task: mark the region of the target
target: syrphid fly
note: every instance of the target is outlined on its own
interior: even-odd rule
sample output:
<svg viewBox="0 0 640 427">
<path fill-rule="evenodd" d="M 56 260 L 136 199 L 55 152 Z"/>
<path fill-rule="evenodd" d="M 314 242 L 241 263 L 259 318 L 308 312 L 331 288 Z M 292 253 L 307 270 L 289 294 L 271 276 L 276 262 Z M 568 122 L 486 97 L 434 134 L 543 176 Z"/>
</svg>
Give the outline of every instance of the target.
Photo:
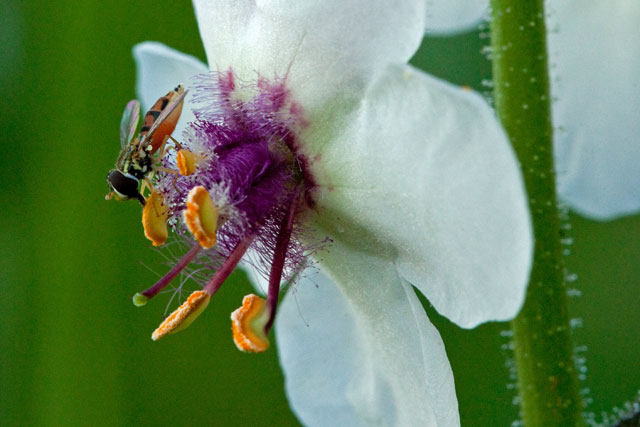
<svg viewBox="0 0 640 427">
<path fill-rule="evenodd" d="M 183 103 L 186 92 L 180 84 L 175 89 L 159 99 L 146 114 L 140 132 L 136 135 L 140 114 L 140 103 L 136 100 L 129 101 L 125 109 L 121 120 L 120 129 L 121 150 L 116 163 L 116 168 L 110 171 L 107 176 L 107 182 L 111 190 L 107 195 L 106 199 L 114 198 L 120 200 L 137 199 L 144 207 L 145 201 L 144 188 L 152 189 L 151 181 L 147 176 L 157 169 L 164 153 L 164 147 L 168 138 L 175 129 L 182 110 Z"/>
</svg>

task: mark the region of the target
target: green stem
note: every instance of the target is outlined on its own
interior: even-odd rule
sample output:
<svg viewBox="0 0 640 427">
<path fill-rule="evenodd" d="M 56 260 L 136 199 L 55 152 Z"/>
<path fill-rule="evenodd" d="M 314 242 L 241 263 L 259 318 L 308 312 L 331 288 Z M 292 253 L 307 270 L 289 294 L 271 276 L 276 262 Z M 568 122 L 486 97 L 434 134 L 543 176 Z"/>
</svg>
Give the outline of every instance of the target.
<svg viewBox="0 0 640 427">
<path fill-rule="evenodd" d="M 521 406 L 521 415 L 525 426 L 583 426 L 581 397 L 579 390 L 573 355 L 573 347 L 568 313 L 560 228 L 561 224 L 556 195 L 552 142 L 553 132 L 551 112 L 543 0 L 491 0 L 492 12 L 491 29 L 495 103 L 496 109 L 520 160 L 529 197 L 535 240 L 534 260 L 525 304 L 519 316 L 512 322 Z"/>
</svg>

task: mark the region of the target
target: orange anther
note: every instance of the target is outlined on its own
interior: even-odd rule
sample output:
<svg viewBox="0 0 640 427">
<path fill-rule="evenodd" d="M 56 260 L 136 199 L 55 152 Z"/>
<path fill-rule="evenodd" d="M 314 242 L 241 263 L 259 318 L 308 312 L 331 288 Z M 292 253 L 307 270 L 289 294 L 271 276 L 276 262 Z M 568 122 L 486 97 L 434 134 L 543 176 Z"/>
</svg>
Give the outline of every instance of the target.
<svg viewBox="0 0 640 427">
<path fill-rule="evenodd" d="M 218 218 L 218 211 L 211 198 L 207 190 L 201 186 L 196 186 L 189 192 L 186 205 L 184 212 L 184 221 L 190 231 L 198 241 L 203 248 L 208 249 L 214 246 L 217 241 L 216 234 L 216 230 Z"/>
<path fill-rule="evenodd" d="M 151 338 L 155 341 L 168 334 L 178 332 L 189 326 L 202 312 L 207 306 L 210 300 L 211 296 L 208 292 L 202 290 L 193 292 L 185 302 L 167 317 L 153 333 Z"/>
<path fill-rule="evenodd" d="M 160 246 L 164 244 L 168 237 L 167 223 L 168 213 L 168 207 L 164 205 L 163 196 L 159 193 L 153 191 L 147 200 L 143 209 L 142 220 L 145 236 L 150 240 L 151 240 L 154 246 Z"/>
<path fill-rule="evenodd" d="M 239 350 L 246 352 L 258 353 L 267 350 L 269 346 L 269 341 L 264 331 L 264 327 L 268 319 L 268 312 L 266 308 L 266 303 L 264 299 L 253 294 L 248 294 L 243 299 L 243 305 L 231 314 L 233 338 L 235 343 Z"/>
<path fill-rule="evenodd" d="M 176 158 L 177 164 L 180 174 L 184 176 L 194 174 L 198 161 L 202 158 L 190 151 L 184 149 L 180 149 L 177 154 Z"/>
</svg>

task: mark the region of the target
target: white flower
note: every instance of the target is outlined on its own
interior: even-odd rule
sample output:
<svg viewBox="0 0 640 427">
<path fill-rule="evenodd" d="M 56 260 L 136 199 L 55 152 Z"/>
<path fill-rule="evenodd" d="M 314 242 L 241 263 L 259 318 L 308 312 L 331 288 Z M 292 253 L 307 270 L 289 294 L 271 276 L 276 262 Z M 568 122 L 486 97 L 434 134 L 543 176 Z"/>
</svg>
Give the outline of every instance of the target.
<svg viewBox="0 0 640 427">
<path fill-rule="evenodd" d="M 391 7 L 381 0 L 304 1 L 202 0 L 194 3 L 210 69 L 222 72 L 230 70 L 241 80 L 254 83 L 258 76 L 283 78 L 292 99 L 300 105 L 307 125 L 296 135 L 315 183 L 314 204 L 306 224 L 317 236 L 334 240 L 315 256 L 320 272 L 303 274 L 281 305 L 276 322 L 277 341 L 289 399 L 299 419 L 306 425 L 387 425 L 456 426 L 459 422 L 453 378 L 442 340 L 426 316 L 412 285 L 422 292 L 439 312 L 467 329 L 486 321 L 512 319 L 522 304 L 530 266 L 532 239 L 525 195 L 515 157 L 492 111 L 478 95 L 435 79 L 406 64 L 422 40 L 426 14 L 424 0 L 406 0 Z M 139 95 L 148 107 L 161 92 L 209 69 L 197 60 L 156 43 L 142 43 L 134 51 L 139 70 Z M 188 117 L 190 106 L 187 98 L 184 115 Z"/>
<path fill-rule="evenodd" d="M 553 120 L 556 127 L 555 148 L 559 196 L 575 210 L 591 218 L 604 220 L 635 213 L 640 210 L 640 80 L 638 72 L 640 61 L 640 3 L 636 0 L 591 1 L 569 0 L 548 0 L 544 3 L 547 10 L 548 42 L 551 68 L 553 104 Z M 482 17 L 489 1 L 474 1 L 474 7 L 467 7 L 466 2 L 434 0 L 436 8 L 445 10 L 451 25 L 446 27 L 438 21 L 426 31 L 449 31 L 468 27 Z"/>
</svg>

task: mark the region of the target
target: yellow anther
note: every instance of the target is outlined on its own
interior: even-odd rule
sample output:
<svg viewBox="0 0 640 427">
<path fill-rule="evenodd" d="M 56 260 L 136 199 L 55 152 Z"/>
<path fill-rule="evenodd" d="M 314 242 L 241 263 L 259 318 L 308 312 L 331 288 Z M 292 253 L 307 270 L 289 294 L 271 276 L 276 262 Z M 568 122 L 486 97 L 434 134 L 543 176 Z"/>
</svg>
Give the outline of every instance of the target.
<svg viewBox="0 0 640 427">
<path fill-rule="evenodd" d="M 189 192 L 186 205 L 184 212 L 184 221 L 190 231 L 198 241 L 203 248 L 208 249 L 214 246 L 217 241 L 216 234 L 216 230 L 218 219 L 218 210 L 214 204 L 207 190 L 201 186 L 196 186 Z"/>
<path fill-rule="evenodd" d="M 178 332 L 186 328 L 202 313 L 209 303 L 211 296 L 208 292 L 201 290 L 192 293 L 186 301 L 161 323 L 159 327 L 153 332 L 152 337 L 154 341 L 159 339 L 168 334 Z"/>
<path fill-rule="evenodd" d="M 176 160 L 179 171 L 181 175 L 190 175 L 194 173 L 198 163 L 202 157 L 197 155 L 192 152 L 185 149 L 180 149 L 177 154 Z"/>
<path fill-rule="evenodd" d="M 267 350 L 269 346 L 269 341 L 264 331 L 264 327 L 268 320 L 268 311 L 266 308 L 266 303 L 264 299 L 253 294 L 248 294 L 243 299 L 243 305 L 231 314 L 233 338 L 235 343 L 239 350 L 246 352 L 258 353 Z"/>
<path fill-rule="evenodd" d="M 143 209 L 142 220 L 145 236 L 150 240 L 151 240 L 154 246 L 160 246 L 164 244 L 168 237 L 167 221 L 168 215 L 168 207 L 164 205 L 163 196 L 159 193 L 153 191 L 147 200 Z"/>
</svg>

